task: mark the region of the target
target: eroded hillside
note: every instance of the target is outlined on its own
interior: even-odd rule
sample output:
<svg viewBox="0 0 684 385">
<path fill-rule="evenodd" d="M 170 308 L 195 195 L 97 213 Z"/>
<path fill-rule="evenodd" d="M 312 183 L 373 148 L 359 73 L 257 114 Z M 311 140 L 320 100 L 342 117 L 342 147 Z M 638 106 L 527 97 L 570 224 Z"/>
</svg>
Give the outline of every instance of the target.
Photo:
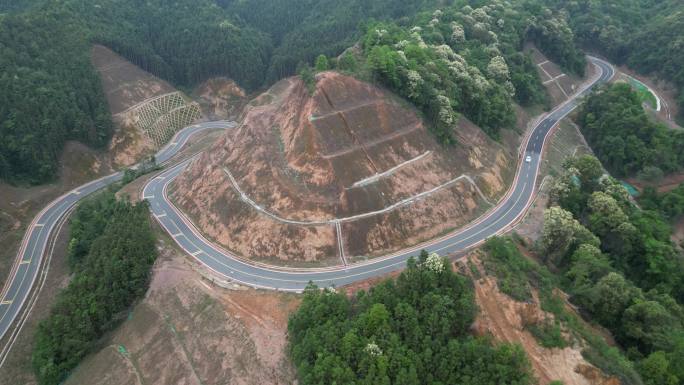
<svg viewBox="0 0 684 385">
<path fill-rule="evenodd" d="M 327 262 L 338 264 L 342 253 L 347 260 L 384 253 L 415 244 L 467 223 L 503 193 L 514 172 L 515 152 L 491 140 L 469 121 L 461 119 L 454 131 L 460 143 L 452 148 L 437 144 L 414 109 L 383 90 L 334 72 L 319 73 L 315 91 L 310 95 L 304 83 L 297 78 L 285 79 L 257 98 L 248 107 L 240 126 L 217 141 L 212 148 L 194 162 L 175 182 L 172 195 L 177 204 L 195 221 L 202 231 L 232 251 L 249 258 L 270 261 Z"/>
</svg>

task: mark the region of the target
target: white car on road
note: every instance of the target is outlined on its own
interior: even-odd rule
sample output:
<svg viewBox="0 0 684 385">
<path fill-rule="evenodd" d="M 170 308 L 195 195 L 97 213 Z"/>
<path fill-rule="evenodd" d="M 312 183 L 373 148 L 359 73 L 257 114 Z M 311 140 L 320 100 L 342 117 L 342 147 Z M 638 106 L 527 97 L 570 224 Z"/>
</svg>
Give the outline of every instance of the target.
<svg viewBox="0 0 684 385">
<path fill-rule="evenodd" d="M 527 157 L 526 155 L 525 162 L 530 163 L 532 159 L 530 155 L 528 155 Z"/>
</svg>

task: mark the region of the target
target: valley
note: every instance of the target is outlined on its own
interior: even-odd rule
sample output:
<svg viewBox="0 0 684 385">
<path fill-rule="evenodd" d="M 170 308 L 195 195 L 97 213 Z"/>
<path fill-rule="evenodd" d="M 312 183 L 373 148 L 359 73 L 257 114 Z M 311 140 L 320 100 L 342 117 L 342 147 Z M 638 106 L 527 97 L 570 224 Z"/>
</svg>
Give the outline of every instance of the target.
<svg viewBox="0 0 684 385">
<path fill-rule="evenodd" d="M 357 384 L 676 385 L 684 381 L 684 246 L 682 242 L 684 133 L 681 128 L 682 72 L 677 62 L 683 11 L 676 1 L 618 0 L 612 7 L 592 2 L 429 0 L 352 0 L 343 6 L 329 0 L 210 0 L 165 2 L 17 0 L 22 4 L 0 4 L 0 274 L 6 278 L 0 296 L 0 384 Z"/>
</svg>

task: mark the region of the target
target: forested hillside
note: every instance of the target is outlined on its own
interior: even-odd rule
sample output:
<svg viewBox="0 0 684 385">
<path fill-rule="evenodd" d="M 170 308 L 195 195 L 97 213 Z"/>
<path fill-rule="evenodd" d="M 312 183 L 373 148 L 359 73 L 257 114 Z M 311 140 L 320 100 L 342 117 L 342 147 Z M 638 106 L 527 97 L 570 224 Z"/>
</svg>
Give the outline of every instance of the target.
<svg viewBox="0 0 684 385">
<path fill-rule="evenodd" d="M 24 14 L 8 14 L 0 20 L 0 100 L 0 179 L 41 183 L 55 176 L 57 159 L 66 140 L 75 139 L 96 147 L 104 146 L 111 136 L 112 124 L 98 77 L 90 62 L 88 54 L 93 43 L 101 43 L 109 46 L 145 69 L 180 86 L 190 86 L 211 76 L 227 74 L 250 89 L 259 86 L 266 70 L 271 44 L 268 36 L 247 27 L 237 27 L 217 5 L 209 1 L 177 1 L 170 7 L 163 1 L 106 1 L 95 4 L 88 1 L 74 0 L 63 2 L 49 2 Z"/>
<path fill-rule="evenodd" d="M 648 74 L 656 74 L 680 87 L 679 100 L 680 107 L 684 107 L 684 44 L 684 3 L 679 0 L 615 0 L 611 1 L 573 0 L 545 0 L 550 6 L 565 9 L 569 14 L 570 23 L 580 44 L 606 55 L 609 59 L 617 64 L 626 64 L 637 71 Z"/>
<path fill-rule="evenodd" d="M 302 304 L 290 319 L 288 327 L 292 357 L 302 385 L 316 384 L 404 384 L 408 385 L 429 384 L 471 385 L 484 384 L 507 384 L 524 385 L 534 383 L 528 360 L 520 346 L 501 343 L 494 344 L 489 339 L 472 337 L 468 332 L 477 312 L 471 281 L 452 271 L 449 262 L 436 255 L 423 252 L 418 260 L 411 259 L 406 270 L 395 280 L 389 279 L 375 286 L 367 292 L 361 291 L 352 299 L 331 289 L 321 290 L 313 286 L 306 290 Z"/>
<path fill-rule="evenodd" d="M 640 71 L 657 73 L 684 87 L 682 36 L 684 20 L 681 1 L 623 0 L 612 2 L 541 0 L 507 3 L 498 1 L 452 0 L 385 0 L 340 2 L 331 0 L 168 0 L 104 0 L 96 3 L 84 0 L 46 1 L 0 1 L 0 66 L 3 70 L 0 80 L 0 179 L 16 182 L 42 183 L 55 177 L 56 161 L 65 140 L 76 139 L 95 147 L 104 145 L 111 134 L 111 124 L 95 73 L 87 59 L 88 46 L 94 43 L 104 44 L 150 72 L 181 87 L 190 87 L 214 75 L 228 76 L 250 91 L 295 73 L 299 62 L 311 63 L 320 53 L 332 58 L 359 41 L 378 21 L 394 32 L 420 25 L 424 42 L 435 46 L 446 44 L 489 81 L 493 81 L 489 66 L 495 48 L 508 66 L 510 80 L 494 79 L 496 85 L 476 95 L 461 81 L 442 84 L 455 111 L 460 111 L 483 126 L 491 135 L 511 121 L 506 99 L 515 91 L 514 99 L 523 104 L 540 101 L 531 64 L 517 52 L 525 39 L 534 42 L 544 53 L 571 73 L 583 73 L 584 60 L 574 41 L 602 52 L 618 63 L 625 62 Z M 457 23 L 466 34 L 463 42 L 452 41 L 451 23 Z M 430 27 L 432 13 L 440 8 L 448 21 Z M 431 72 L 425 65 L 433 59 L 423 51 L 415 65 Z M 420 102 L 416 103 L 427 111 L 435 109 Z M 506 80 L 515 85 L 504 92 Z"/>
<path fill-rule="evenodd" d="M 98 76 L 90 64 L 88 42 L 80 37 L 82 30 L 79 26 L 66 20 L 63 12 L 42 15 L 8 16 L 0 20 L 0 133 L 0 179 L 21 180 L 33 183 L 43 182 L 55 175 L 57 168 L 57 159 L 66 140 L 75 139 L 96 147 L 106 144 L 112 131 L 112 124 Z"/>
<path fill-rule="evenodd" d="M 528 56 L 521 52 L 524 43 L 528 38 L 539 42 L 542 48 L 553 35 L 554 46 L 565 46 L 569 44 L 569 48 L 556 48 L 564 63 L 572 63 L 571 71 L 584 72 L 585 59 L 573 46 L 572 35 L 567 28 L 541 33 L 543 23 L 522 7 L 514 7 L 493 3 L 479 8 L 455 6 L 419 14 L 415 23 L 403 27 L 393 23 L 379 23 L 370 25 L 362 43 L 368 65 L 377 79 L 418 106 L 431 121 L 433 129 L 444 143 L 453 143 L 452 126 L 456 119 L 455 112 L 461 112 L 491 136 L 497 137 L 500 129 L 512 126 L 515 119 L 512 100 L 524 105 L 544 103 L 545 95 L 535 67 Z"/>
<path fill-rule="evenodd" d="M 267 77 L 267 82 L 273 82 L 283 77 L 294 74 L 299 62 L 313 62 L 314 58 L 320 54 L 335 56 L 356 42 L 363 32 L 361 27 L 367 20 L 408 20 L 421 10 L 431 9 L 445 2 L 436 0 L 352 0 L 343 2 L 336 0 L 251 0 L 247 1 L 231 0 L 218 0 L 230 13 L 234 13 L 249 25 L 267 33 L 272 37 L 275 45 Z"/>
<path fill-rule="evenodd" d="M 113 329 L 122 319 L 127 309 L 146 292 L 151 274 L 151 269 L 157 254 L 146 203 L 133 204 L 127 201 L 117 201 L 113 191 L 106 191 L 79 206 L 70 225 L 71 240 L 68 252 L 69 263 L 73 274 L 68 286 L 60 292 L 49 316 L 41 321 L 36 334 L 33 355 L 33 366 L 39 384 L 60 384 L 83 357 L 96 347 L 97 340 L 105 333 Z"/>
<path fill-rule="evenodd" d="M 630 201 L 627 191 L 614 179 L 603 175 L 600 162 L 594 157 L 585 156 L 568 160 L 561 175 L 556 179 L 551 191 L 551 205 L 558 205 L 545 210 L 543 236 L 539 243 L 540 252 L 547 264 L 564 275 L 564 282 L 573 302 L 580 307 L 595 321 L 610 330 L 637 368 L 646 384 L 679 384 L 684 377 L 683 357 L 684 353 L 684 291 L 681 284 L 684 279 L 682 257 L 670 240 L 671 228 L 660 212 L 643 210 Z M 657 199 L 650 198 L 645 207 L 657 206 Z M 663 206 L 663 212 L 672 216 L 669 209 Z"/>
<path fill-rule="evenodd" d="M 654 122 L 647 116 L 642 106 L 642 101 L 627 83 L 613 85 L 591 94 L 580 108 L 577 120 L 583 134 L 601 161 L 610 172 L 617 177 L 639 175 L 649 180 L 649 175 L 661 175 L 684 169 L 684 131 L 672 130 L 662 124 Z"/>
<path fill-rule="evenodd" d="M 21 1 L 13 0 L 0 0 L 0 14 L 8 12 L 14 12 L 23 10 L 33 5 L 40 0 L 25 0 Z"/>
<path fill-rule="evenodd" d="M 111 134 L 112 126 L 98 80 L 87 58 L 88 47 L 94 43 L 106 45 L 146 70 L 181 87 L 190 87 L 212 76 L 221 75 L 230 77 L 249 90 L 265 86 L 282 77 L 294 74 L 300 62 L 312 63 L 319 54 L 335 56 L 358 41 L 368 29 L 372 19 L 393 22 L 400 28 L 411 23 L 417 13 L 426 10 L 429 16 L 436 7 L 460 9 L 476 1 L 388 0 L 340 2 L 329 0 L 268 1 L 260 0 L 233 1 L 227 0 L 123 1 L 105 0 L 95 3 L 83 0 L 49 1 L 27 1 L 3 3 L 2 12 L 12 10 L 0 18 L 0 41 L 2 76 L 0 80 L 0 179 L 16 182 L 42 183 L 55 177 L 57 159 L 65 140 L 76 139 L 96 147 L 105 145 Z M 509 4 L 492 2 L 495 13 L 486 20 L 463 21 L 470 43 L 456 49 L 473 51 L 467 56 L 478 71 L 487 74 L 487 65 L 494 48 L 501 49 L 507 60 L 519 102 L 540 101 L 534 71 L 525 57 L 514 55 L 522 40 L 529 37 L 569 69 L 578 72 L 582 58 L 572 45 L 572 36 L 567 29 L 543 27 L 550 19 L 562 27 L 566 23 L 556 16 L 542 15 L 533 21 L 526 18 L 544 8 L 531 8 L 524 13 L 509 12 Z M 491 134 L 511 121 L 508 99 L 512 88 L 493 87 L 486 93 L 471 97 L 469 90 L 459 91 L 459 98 L 470 98 L 467 103 L 457 100 L 452 103 L 489 128 Z M 497 48 L 491 36 L 476 36 L 483 23 L 497 31 L 502 46 Z M 525 35 L 525 26 L 537 26 L 529 34 Z M 481 107 L 476 106 L 490 97 L 493 101 Z M 500 18 L 506 25 L 498 25 Z"/>
</svg>

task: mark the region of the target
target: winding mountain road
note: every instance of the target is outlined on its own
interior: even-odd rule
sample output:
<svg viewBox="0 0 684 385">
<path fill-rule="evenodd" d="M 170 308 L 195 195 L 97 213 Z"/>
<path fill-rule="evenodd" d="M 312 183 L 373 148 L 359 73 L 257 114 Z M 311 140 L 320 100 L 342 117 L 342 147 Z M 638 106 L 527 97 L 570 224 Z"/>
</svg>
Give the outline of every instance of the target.
<svg viewBox="0 0 684 385">
<path fill-rule="evenodd" d="M 92 193 L 121 180 L 124 176 L 124 172 L 120 171 L 88 183 L 70 191 L 51 202 L 48 206 L 39 212 L 28 227 L 22 242 L 12 269 L 0 295 L 0 338 L 4 337 L 21 311 L 31 292 L 41 269 L 52 234 L 64 217 L 68 214 L 75 204 Z M 196 124 L 180 131 L 172 138 L 170 143 L 165 146 L 154 156 L 158 164 L 163 164 L 173 157 L 187 142 L 194 135 L 207 129 L 234 128 L 235 122 L 217 121 Z"/>
<path fill-rule="evenodd" d="M 536 126 L 528 136 L 513 185 L 507 194 L 494 209 L 468 226 L 443 237 L 391 255 L 356 264 L 328 268 L 294 269 L 263 265 L 241 259 L 203 237 L 188 218 L 169 201 L 166 191 L 169 185 L 192 160 L 187 160 L 166 170 L 148 182 L 143 191 L 143 198 L 149 201 L 151 210 L 157 220 L 183 250 L 220 276 L 252 287 L 290 291 L 301 291 L 312 281 L 320 287 L 339 286 L 384 274 L 403 268 L 408 258 L 421 249 L 444 255 L 463 251 L 481 243 L 490 237 L 504 232 L 524 214 L 533 198 L 544 143 L 552 128 L 578 105 L 578 100 L 589 92 L 592 87 L 609 81 L 614 75 L 614 69 L 610 64 L 597 58 L 589 57 L 599 70 L 599 75 L 595 77 L 590 85 L 550 113 Z M 525 160 L 529 155 L 530 161 Z"/>
<path fill-rule="evenodd" d="M 535 127 L 527 139 L 513 185 L 506 196 L 487 214 L 464 228 L 440 238 L 397 253 L 362 263 L 326 269 L 289 269 L 264 266 L 239 259 L 204 238 L 184 215 L 180 213 L 166 197 L 166 188 L 191 160 L 186 160 L 162 172 L 145 186 L 142 196 L 149 201 L 152 213 L 159 222 L 185 251 L 218 274 L 230 280 L 254 287 L 292 291 L 301 291 L 311 281 L 320 286 L 343 285 L 391 272 L 403 268 L 407 259 L 421 249 L 445 255 L 465 250 L 479 244 L 488 238 L 504 231 L 524 214 L 533 197 L 544 141 L 553 127 L 577 106 L 578 98 L 587 94 L 591 87 L 608 81 L 614 76 L 614 69 L 610 64 L 596 58 L 589 58 L 600 69 L 600 74 L 588 87 L 554 110 Z M 35 286 L 37 279 L 48 263 L 51 253 L 50 246 L 55 234 L 77 202 L 94 192 L 122 179 L 124 172 L 117 172 L 74 189 L 53 201 L 36 216 L 27 229 L 12 269 L 0 295 L 0 340 L 12 329 L 10 337 L 0 355 L 1 365 L 29 312 L 38 292 Z M 220 121 L 196 124 L 179 131 L 168 145 L 159 151 L 156 156 L 157 163 L 162 164 L 169 161 L 187 142 L 191 136 L 206 129 L 229 128 L 234 126 L 233 122 Z M 523 160 L 530 155 L 530 163 Z"/>
</svg>

